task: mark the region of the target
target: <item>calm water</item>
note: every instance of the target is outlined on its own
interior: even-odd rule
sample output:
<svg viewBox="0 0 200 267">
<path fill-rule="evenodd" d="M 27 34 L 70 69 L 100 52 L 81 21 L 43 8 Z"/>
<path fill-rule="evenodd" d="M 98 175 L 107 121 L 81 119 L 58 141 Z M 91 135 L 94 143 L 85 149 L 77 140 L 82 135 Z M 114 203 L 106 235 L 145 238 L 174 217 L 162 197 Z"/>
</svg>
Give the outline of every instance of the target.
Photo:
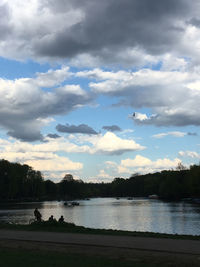
<svg viewBox="0 0 200 267">
<path fill-rule="evenodd" d="M 42 214 L 43 219 L 47 220 L 51 214 L 58 219 L 62 214 L 66 221 L 76 223 L 74 224 L 94 228 L 117 229 L 123 230 L 159 232 L 163 233 L 200 235 L 200 205 L 183 202 L 164 202 L 157 200 L 152 200 L 139 198 L 135 198 L 132 200 L 122 198 L 118 200 L 114 198 L 95 198 L 90 200 L 79 200 L 80 206 L 70 207 L 64 206 L 63 202 L 51 201 L 53 202 L 29 203 L 19 203 L 0 206 L 0 221 L 20 223 L 28 223 L 31 217 L 33 219 L 33 211 L 35 207 L 38 207 Z"/>
</svg>

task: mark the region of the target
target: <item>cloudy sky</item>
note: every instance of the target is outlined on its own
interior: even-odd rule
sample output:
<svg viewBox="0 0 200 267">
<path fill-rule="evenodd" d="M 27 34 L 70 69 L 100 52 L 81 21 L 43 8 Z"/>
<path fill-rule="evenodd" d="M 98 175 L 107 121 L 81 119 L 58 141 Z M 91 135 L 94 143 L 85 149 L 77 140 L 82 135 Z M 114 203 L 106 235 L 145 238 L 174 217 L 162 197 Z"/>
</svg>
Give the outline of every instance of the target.
<svg viewBox="0 0 200 267">
<path fill-rule="evenodd" d="M 200 0 L 100 0 L 11 0 L 0 0 L 0 157 L 13 162 L 25 163 L 42 172 L 45 178 L 58 182 L 63 178 L 64 174 L 69 173 L 85 181 L 111 182 L 115 177 L 129 177 L 134 173 L 144 173 L 176 168 L 180 161 L 186 166 L 199 163 L 200 159 L 200 25 Z"/>
</svg>

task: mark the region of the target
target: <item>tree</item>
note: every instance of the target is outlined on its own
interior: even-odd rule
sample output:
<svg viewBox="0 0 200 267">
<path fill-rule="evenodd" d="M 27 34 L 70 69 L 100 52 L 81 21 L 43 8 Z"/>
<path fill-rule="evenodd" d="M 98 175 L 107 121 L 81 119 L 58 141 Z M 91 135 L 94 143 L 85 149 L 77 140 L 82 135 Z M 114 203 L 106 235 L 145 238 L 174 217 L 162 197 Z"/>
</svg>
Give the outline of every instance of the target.
<svg viewBox="0 0 200 267">
<path fill-rule="evenodd" d="M 177 171 L 180 171 L 188 169 L 180 162 L 179 162 L 176 168 Z"/>
<path fill-rule="evenodd" d="M 63 179 L 64 181 L 68 181 L 69 182 L 74 181 L 73 177 L 74 176 L 70 174 L 66 174 Z"/>
</svg>

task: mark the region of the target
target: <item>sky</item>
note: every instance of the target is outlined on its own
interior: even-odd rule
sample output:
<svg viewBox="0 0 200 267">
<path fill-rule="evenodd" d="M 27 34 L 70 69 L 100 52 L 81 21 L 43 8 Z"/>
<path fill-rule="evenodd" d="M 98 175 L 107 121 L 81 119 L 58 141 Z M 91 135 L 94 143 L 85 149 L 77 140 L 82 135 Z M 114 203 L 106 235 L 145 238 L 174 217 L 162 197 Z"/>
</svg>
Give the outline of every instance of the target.
<svg viewBox="0 0 200 267">
<path fill-rule="evenodd" d="M 175 169 L 180 162 L 187 167 L 193 164 L 199 164 L 200 156 L 199 126 L 200 122 L 200 2 L 196 0 L 114 0 L 28 0 L 0 0 L 0 158 L 29 165 L 42 172 L 44 178 L 58 183 L 66 173 L 71 173 L 75 179 L 81 179 L 85 182 L 110 182 L 116 177 L 127 178 L 136 173 L 142 174 Z"/>
</svg>

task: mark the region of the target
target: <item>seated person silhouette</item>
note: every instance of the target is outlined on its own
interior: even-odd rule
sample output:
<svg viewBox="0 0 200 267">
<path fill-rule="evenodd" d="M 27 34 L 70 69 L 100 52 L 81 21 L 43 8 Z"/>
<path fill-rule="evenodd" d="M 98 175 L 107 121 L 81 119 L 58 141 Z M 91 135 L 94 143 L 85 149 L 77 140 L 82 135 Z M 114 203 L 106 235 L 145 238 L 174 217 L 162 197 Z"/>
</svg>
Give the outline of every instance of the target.
<svg viewBox="0 0 200 267">
<path fill-rule="evenodd" d="M 51 215 L 48 220 L 50 222 L 56 222 L 56 219 L 52 216 L 54 215 Z"/>
<path fill-rule="evenodd" d="M 64 222 L 64 218 L 62 214 L 58 221 L 60 223 Z"/>
</svg>

